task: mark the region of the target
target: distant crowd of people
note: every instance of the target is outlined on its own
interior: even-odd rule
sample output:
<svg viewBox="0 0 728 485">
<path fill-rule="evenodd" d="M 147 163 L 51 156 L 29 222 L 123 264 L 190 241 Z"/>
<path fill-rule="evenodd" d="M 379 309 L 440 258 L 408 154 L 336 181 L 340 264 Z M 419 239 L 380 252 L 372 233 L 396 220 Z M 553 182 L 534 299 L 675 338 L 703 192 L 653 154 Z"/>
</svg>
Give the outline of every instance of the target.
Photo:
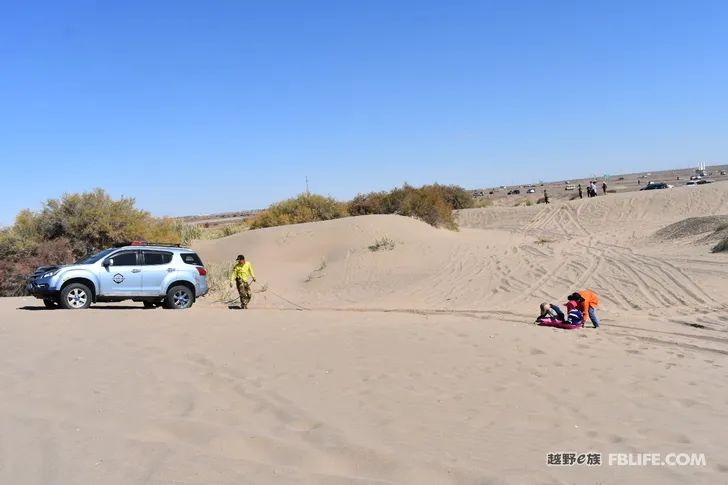
<svg viewBox="0 0 728 485">
<path fill-rule="evenodd" d="M 598 196 L 597 190 L 597 186 L 595 181 L 591 181 L 589 185 L 587 185 L 586 189 L 587 193 L 587 197 L 591 198 Z M 578 186 L 578 194 L 580 199 L 583 199 L 583 189 L 581 183 Z M 607 186 L 606 181 L 602 182 L 602 187 L 603 195 L 607 195 Z"/>
</svg>

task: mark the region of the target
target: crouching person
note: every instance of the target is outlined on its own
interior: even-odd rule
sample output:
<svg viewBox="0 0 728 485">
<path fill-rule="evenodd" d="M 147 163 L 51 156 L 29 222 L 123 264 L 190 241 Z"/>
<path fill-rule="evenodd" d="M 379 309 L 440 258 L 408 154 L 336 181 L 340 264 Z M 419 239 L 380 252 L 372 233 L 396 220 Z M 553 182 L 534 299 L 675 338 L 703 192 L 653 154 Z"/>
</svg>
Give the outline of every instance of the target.
<svg viewBox="0 0 728 485">
<path fill-rule="evenodd" d="M 570 325 L 584 325 L 584 320 L 583 313 L 579 310 L 577 301 L 569 300 L 566 304 L 567 315 L 558 306 L 553 304 L 543 303 L 540 306 L 541 312 L 535 323 L 564 323 Z"/>
</svg>

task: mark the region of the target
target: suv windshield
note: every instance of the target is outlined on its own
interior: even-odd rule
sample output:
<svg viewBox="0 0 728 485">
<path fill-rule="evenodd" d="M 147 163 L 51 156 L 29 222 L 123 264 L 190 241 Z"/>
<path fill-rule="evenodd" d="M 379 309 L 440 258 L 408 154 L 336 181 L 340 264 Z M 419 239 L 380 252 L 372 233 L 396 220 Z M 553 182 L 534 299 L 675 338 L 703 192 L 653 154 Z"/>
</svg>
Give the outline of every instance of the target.
<svg viewBox="0 0 728 485">
<path fill-rule="evenodd" d="M 84 257 L 84 258 L 76 262 L 75 264 L 92 264 L 98 261 L 103 258 L 110 253 L 116 249 L 114 248 L 109 248 L 98 253 Z"/>
</svg>

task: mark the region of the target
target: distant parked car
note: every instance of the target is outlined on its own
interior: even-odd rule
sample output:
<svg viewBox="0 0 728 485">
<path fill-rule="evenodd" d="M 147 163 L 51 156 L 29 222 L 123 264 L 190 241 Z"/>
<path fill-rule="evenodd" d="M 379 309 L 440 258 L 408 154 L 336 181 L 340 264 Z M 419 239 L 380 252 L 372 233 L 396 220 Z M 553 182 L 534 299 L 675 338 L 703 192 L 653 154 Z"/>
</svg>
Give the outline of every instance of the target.
<svg viewBox="0 0 728 485">
<path fill-rule="evenodd" d="M 642 191 L 649 190 L 653 190 L 666 189 L 673 188 L 673 186 L 669 184 L 661 182 L 652 182 L 641 189 Z"/>
<path fill-rule="evenodd" d="M 695 182 L 699 185 L 707 184 L 712 183 L 713 183 L 713 181 L 708 179 L 702 179 Z"/>
<path fill-rule="evenodd" d="M 575 190 L 576 188 L 577 187 L 573 184 L 568 184 L 567 186 L 566 184 L 565 190 L 569 191 L 570 190 Z"/>
<path fill-rule="evenodd" d="M 692 181 L 689 181 L 684 185 L 690 187 L 694 187 L 698 185 L 698 182 L 694 180 L 690 180 Z"/>
<path fill-rule="evenodd" d="M 513 189 L 506 194 L 509 195 L 516 195 L 520 194 L 520 190 L 518 189 Z"/>
<path fill-rule="evenodd" d="M 727 174 L 726 170 L 722 170 L 720 171 L 720 175 L 726 176 L 725 175 Z"/>
<path fill-rule="evenodd" d="M 535 189 L 533 188 L 529 188 L 527 191 L 528 194 L 535 193 Z"/>
</svg>

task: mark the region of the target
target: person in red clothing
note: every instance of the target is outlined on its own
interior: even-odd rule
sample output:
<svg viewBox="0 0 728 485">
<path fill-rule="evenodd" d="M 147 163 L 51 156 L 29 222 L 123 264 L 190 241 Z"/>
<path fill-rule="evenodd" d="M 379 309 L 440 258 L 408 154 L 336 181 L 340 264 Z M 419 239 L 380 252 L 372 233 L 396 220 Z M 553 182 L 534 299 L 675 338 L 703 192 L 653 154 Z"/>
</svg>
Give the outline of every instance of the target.
<svg viewBox="0 0 728 485">
<path fill-rule="evenodd" d="M 599 304 L 599 299 L 596 293 L 590 290 L 580 290 L 569 296 L 569 300 L 573 300 L 579 302 L 579 308 L 584 315 L 588 314 L 594 328 L 598 328 L 600 326 L 600 322 L 596 314 L 595 309 Z"/>
</svg>

